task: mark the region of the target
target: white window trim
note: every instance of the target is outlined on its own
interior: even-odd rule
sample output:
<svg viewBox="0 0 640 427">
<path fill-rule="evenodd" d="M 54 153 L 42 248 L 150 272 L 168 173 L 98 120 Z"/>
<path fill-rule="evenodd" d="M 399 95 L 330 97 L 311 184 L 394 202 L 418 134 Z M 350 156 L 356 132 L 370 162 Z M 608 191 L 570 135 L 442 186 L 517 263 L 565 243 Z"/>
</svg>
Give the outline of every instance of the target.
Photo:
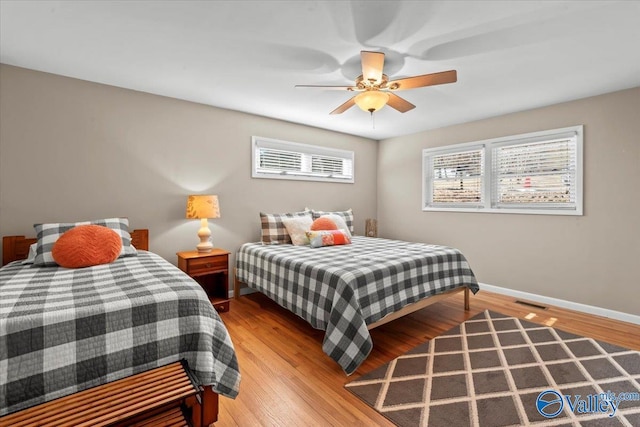
<svg viewBox="0 0 640 427">
<path fill-rule="evenodd" d="M 337 149 L 320 146 L 256 136 L 252 136 L 252 178 L 275 179 L 294 180 L 313 181 L 343 183 L 355 183 L 355 155 L 354 151 Z M 258 167 L 259 158 L 257 155 L 257 148 L 267 148 L 303 153 L 303 155 L 316 155 L 334 157 L 350 160 L 351 164 L 351 178 L 339 178 L 314 174 L 307 174 L 291 172 L 275 173 L 271 173 L 259 172 Z"/>
<path fill-rule="evenodd" d="M 578 216 L 583 215 L 583 125 L 569 127 L 523 134 L 470 142 L 447 146 L 422 149 L 422 211 L 499 213 L 516 214 L 567 215 Z M 575 135 L 576 139 L 576 209 L 570 209 L 548 208 L 549 207 L 533 208 L 512 207 L 496 208 L 492 207 L 492 182 L 493 178 L 492 165 L 492 148 L 516 142 L 534 142 L 538 140 L 552 139 L 567 134 Z M 464 206 L 428 206 L 428 196 L 432 184 L 428 181 L 429 175 L 427 164 L 428 155 L 439 154 L 475 149 L 484 146 L 484 201 L 483 205 Z"/>
</svg>

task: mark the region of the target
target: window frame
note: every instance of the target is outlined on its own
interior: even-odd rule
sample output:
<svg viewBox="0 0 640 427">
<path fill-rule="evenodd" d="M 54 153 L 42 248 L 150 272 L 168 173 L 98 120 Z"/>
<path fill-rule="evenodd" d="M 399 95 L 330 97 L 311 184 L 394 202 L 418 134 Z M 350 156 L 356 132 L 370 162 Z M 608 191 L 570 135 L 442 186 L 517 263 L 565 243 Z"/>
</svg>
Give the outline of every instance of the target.
<svg viewBox="0 0 640 427">
<path fill-rule="evenodd" d="M 583 125 L 577 125 L 568 127 L 508 136 L 439 147 L 427 148 L 422 150 L 422 211 L 438 211 L 529 214 L 583 216 Z M 545 206 L 537 207 L 533 203 L 528 206 L 495 206 L 496 196 L 494 192 L 496 188 L 493 164 L 493 149 L 506 146 L 541 142 L 568 137 L 575 137 L 576 152 L 575 165 L 575 203 L 570 208 Z M 483 202 L 461 206 L 460 203 L 447 205 L 445 204 L 433 206 L 431 200 L 432 194 L 431 165 L 430 160 L 433 156 L 473 150 L 483 148 L 483 180 L 482 184 L 483 192 L 482 196 Z"/>
<path fill-rule="evenodd" d="M 352 184 L 355 183 L 355 152 L 350 150 L 344 150 L 315 145 L 301 143 L 257 136 L 252 136 L 251 142 L 252 178 L 267 179 L 274 179 L 295 180 L 325 182 Z M 285 171 L 277 172 L 263 172 L 259 170 L 259 159 L 258 148 L 265 148 L 277 150 L 288 151 L 300 154 L 303 156 L 308 156 L 309 166 L 312 167 L 311 157 L 316 156 L 320 156 L 340 158 L 351 162 L 351 176 L 347 178 L 333 177 L 311 172 L 289 172 Z"/>
</svg>

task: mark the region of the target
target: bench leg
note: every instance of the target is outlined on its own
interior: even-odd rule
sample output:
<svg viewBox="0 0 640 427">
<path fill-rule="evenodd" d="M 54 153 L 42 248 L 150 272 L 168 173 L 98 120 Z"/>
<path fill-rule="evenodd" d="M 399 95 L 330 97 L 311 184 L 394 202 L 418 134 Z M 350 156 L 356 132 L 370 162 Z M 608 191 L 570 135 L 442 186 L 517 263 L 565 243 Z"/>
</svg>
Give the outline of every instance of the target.
<svg viewBox="0 0 640 427">
<path fill-rule="evenodd" d="M 470 309 L 470 291 L 468 287 L 465 287 L 464 292 L 464 309 L 467 311 L 471 310 Z"/>
<path fill-rule="evenodd" d="M 214 423 L 218 420 L 219 403 L 218 398 L 219 398 L 218 394 L 214 392 L 210 386 L 205 386 L 202 396 L 202 427 L 209 426 Z"/>
<path fill-rule="evenodd" d="M 212 390 L 211 386 L 203 386 L 199 398 L 194 398 L 193 401 L 189 402 L 187 406 L 189 406 L 191 410 L 191 425 L 194 427 L 207 427 L 215 423 L 218 419 L 219 403 L 218 399 L 219 395 Z"/>
</svg>

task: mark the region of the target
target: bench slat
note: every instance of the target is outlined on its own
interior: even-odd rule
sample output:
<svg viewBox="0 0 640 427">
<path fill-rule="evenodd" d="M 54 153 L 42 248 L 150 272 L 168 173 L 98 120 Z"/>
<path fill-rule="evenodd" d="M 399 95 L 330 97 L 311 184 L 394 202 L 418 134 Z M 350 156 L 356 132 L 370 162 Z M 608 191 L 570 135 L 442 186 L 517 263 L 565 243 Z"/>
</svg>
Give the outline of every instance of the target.
<svg viewBox="0 0 640 427">
<path fill-rule="evenodd" d="M 179 407 L 173 409 L 162 413 L 155 416 L 139 422 L 130 425 L 129 427 L 188 427 L 188 424 L 184 417 L 184 415 Z"/>
<path fill-rule="evenodd" d="M 37 426 L 42 427 L 49 426 L 62 427 L 81 426 L 94 427 L 107 426 L 167 406 L 170 411 L 186 399 L 196 394 L 200 391 L 192 382 L 180 361 L 171 364 L 106 384 L 95 387 L 39 405 L 0 418 L 0 427 L 8 426 L 17 427 Z M 176 417 L 178 413 L 184 422 L 184 417 L 181 410 L 177 408 Z"/>
</svg>

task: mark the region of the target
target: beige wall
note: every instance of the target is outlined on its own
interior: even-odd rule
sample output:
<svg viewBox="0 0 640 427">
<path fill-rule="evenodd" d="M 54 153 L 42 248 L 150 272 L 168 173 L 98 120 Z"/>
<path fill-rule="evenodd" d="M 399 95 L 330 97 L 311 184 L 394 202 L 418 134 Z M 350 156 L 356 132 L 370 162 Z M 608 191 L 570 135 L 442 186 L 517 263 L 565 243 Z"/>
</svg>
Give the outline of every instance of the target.
<svg viewBox="0 0 640 427">
<path fill-rule="evenodd" d="M 375 217 L 377 145 L 375 141 L 261 117 L 9 66 L 0 65 L 0 234 L 33 234 L 32 223 L 70 221 L 128 215 L 132 228 L 150 228 L 150 249 L 175 263 L 175 251 L 196 249 L 199 221 L 185 219 L 186 196 L 191 193 L 211 193 L 219 195 L 222 218 L 209 221 L 214 245 L 235 252 L 242 243 L 260 239 L 259 212 L 289 212 L 307 207 L 323 210 L 341 210 L 353 207 L 357 232 L 364 233 L 364 218 Z M 355 184 L 348 184 L 260 179 L 251 179 L 251 135 L 355 150 Z"/>
<path fill-rule="evenodd" d="M 618 92 L 537 109 L 381 141 L 378 154 L 378 209 L 379 231 L 382 236 L 448 245 L 460 248 L 467 257 L 479 280 L 488 284 L 633 314 L 640 315 L 639 298 L 640 280 L 636 269 L 640 259 L 640 87 Z M 560 216 L 443 212 L 422 212 L 421 207 L 421 149 L 569 126 L 584 123 L 584 217 Z"/>
<path fill-rule="evenodd" d="M 151 229 L 151 249 L 175 263 L 175 252 L 196 247 L 198 222 L 183 219 L 187 193 L 214 193 L 220 196 L 222 218 L 210 221 L 214 244 L 235 252 L 241 243 L 259 238 L 259 211 L 279 212 L 296 210 L 307 206 L 320 209 L 354 208 L 357 232 L 363 233 L 365 217 L 378 217 L 381 236 L 449 245 L 463 249 L 481 282 L 498 286 L 640 315 L 636 295 L 640 281 L 632 268 L 640 261 L 640 227 L 637 220 L 640 209 L 640 88 L 387 140 L 379 142 L 275 120 L 9 66 L 0 65 L 0 234 L 32 234 L 32 223 L 79 220 L 120 215 L 128 216 L 133 227 Z M 581 217 L 433 212 L 421 212 L 421 150 L 425 148 L 574 125 L 585 124 L 585 215 Z M 254 179 L 250 177 L 250 135 L 351 149 L 356 151 L 356 185 Z M 621 183 L 628 185 L 624 194 L 620 190 Z"/>
</svg>

